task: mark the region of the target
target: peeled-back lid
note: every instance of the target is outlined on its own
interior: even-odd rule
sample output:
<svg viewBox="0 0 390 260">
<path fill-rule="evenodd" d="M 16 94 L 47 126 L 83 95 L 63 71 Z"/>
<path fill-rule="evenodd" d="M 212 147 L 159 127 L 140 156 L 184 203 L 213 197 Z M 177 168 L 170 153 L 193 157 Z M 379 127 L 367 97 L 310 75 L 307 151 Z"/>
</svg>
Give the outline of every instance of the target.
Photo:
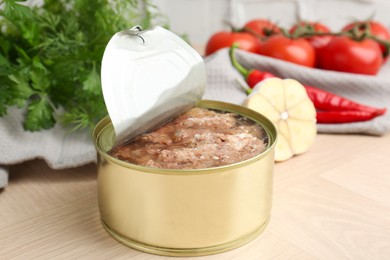
<svg viewBox="0 0 390 260">
<path fill-rule="evenodd" d="M 116 134 L 115 147 L 139 135 L 160 125 L 192 107 L 202 98 L 206 82 L 206 74 L 203 59 L 189 44 L 173 33 L 161 27 L 157 26 L 147 30 L 143 30 L 139 26 L 116 33 L 110 40 L 106 47 L 102 61 L 101 77 L 104 100 Z"/>
</svg>

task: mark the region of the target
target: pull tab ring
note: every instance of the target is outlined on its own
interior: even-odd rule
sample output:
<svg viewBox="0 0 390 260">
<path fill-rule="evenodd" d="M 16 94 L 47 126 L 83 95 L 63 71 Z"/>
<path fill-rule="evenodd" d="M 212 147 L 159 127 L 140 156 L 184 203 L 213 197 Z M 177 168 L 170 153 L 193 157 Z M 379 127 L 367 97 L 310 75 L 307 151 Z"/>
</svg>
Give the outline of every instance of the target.
<svg viewBox="0 0 390 260">
<path fill-rule="evenodd" d="M 140 34 L 144 31 L 142 27 L 143 26 L 137 25 L 129 29 L 124 30 L 118 33 L 119 35 L 123 36 L 127 35 L 128 36 L 135 36 L 139 37 L 142 41 L 142 44 L 145 44 L 145 40 Z"/>
</svg>

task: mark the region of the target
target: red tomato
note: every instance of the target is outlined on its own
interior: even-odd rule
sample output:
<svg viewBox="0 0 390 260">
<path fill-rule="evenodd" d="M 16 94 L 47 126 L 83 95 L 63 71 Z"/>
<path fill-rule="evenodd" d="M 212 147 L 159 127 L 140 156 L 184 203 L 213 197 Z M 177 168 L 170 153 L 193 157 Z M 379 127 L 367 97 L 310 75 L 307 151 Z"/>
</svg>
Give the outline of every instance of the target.
<svg viewBox="0 0 390 260">
<path fill-rule="evenodd" d="M 252 34 L 245 32 L 230 32 L 223 31 L 215 33 L 211 36 L 206 45 L 205 54 L 206 56 L 211 54 L 222 48 L 230 47 L 234 43 L 238 43 L 240 49 L 245 51 L 257 53 L 260 48 L 260 40 Z"/>
<path fill-rule="evenodd" d="M 321 64 L 323 69 L 354 73 L 373 75 L 377 74 L 382 64 L 383 60 L 381 51 L 378 45 L 374 40 L 366 39 L 359 41 L 355 41 L 345 36 L 340 36 L 334 38 L 327 46 L 324 51 L 326 55 L 321 56 Z"/>
<path fill-rule="evenodd" d="M 277 34 L 281 32 L 280 28 L 274 23 L 268 20 L 264 19 L 255 19 L 250 21 L 249 21 L 244 25 L 244 29 L 248 29 L 249 32 L 253 32 L 259 36 L 264 37 L 271 36 L 269 35 Z"/>
<path fill-rule="evenodd" d="M 287 61 L 301 65 L 309 67 L 314 67 L 315 63 L 315 53 L 314 49 L 309 42 L 302 38 L 289 38 L 285 36 L 280 34 L 269 37 L 266 41 L 264 41 L 260 50 L 260 54 L 278 59 Z"/>
<path fill-rule="evenodd" d="M 356 27 L 359 31 L 363 33 L 367 28 L 371 34 L 383 40 L 390 41 L 390 33 L 388 29 L 382 24 L 376 21 L 370 20 L 366 21 L 357 21 L 346 25 L 342 30 L 343 31 L 351 31 L 356 25 Z M 383 54 L 385 54 L 386 48 L 383 44 L 377 43 L 380 47 Z"/>
<path fill-rule="evenodd" d="M 317 22 L 307 22 L 303 21 L 299 23 L 294 25 L 289 31 L 289 33 L 295 36 L 298 36 L 306 33 L 307 34 L 318 32 L 320 32 L 327 33 L 332 31 L 325 25 L 321 23 Z M 315 51 L 316 61 L 316 67 L 321 67 L 319 63 L 320 59 L 319 56 L 323 55 L 323 51 L 326 46 L 332 40 L 333 36 L 327 35 L 316 35 L 309 37 L 305 37 L 306 40 L 310 42 L 310 43 L 313 47 Z M 297 34 L 299 35 L 294 35 Z"/>
</svg>

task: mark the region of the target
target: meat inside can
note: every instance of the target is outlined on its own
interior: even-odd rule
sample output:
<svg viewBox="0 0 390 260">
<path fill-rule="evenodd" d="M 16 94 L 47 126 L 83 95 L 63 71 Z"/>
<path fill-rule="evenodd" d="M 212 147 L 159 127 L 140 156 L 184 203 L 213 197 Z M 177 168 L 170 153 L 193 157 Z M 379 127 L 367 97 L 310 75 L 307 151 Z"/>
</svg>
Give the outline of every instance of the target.
<svg viewBox="0 0 390 260">
<path fill-rule="evenodd" d="M 139 165 L 159 168 L 180 169 L 196 169 L 216 167 L 237 163 L 252 158 L 261 153 L 266 149 L 268 140 L 267 134 L 264 129 L 253 121 L 243 116 L 232 113 L 196 107 L 186 112 L 155 130 L 149 133 L 146 133 L 129 142 L 110 151 L 111 155 L 121 160 Z"/>
</svg>

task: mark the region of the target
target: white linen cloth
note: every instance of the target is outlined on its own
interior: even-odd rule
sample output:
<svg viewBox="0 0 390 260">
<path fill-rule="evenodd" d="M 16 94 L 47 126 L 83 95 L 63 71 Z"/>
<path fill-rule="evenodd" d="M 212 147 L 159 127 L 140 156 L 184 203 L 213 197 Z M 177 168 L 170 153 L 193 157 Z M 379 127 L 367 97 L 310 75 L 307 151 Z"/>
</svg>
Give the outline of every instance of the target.
<svg viewBox="0 0 390 260">
<path fill-rule="evenodd" d="M 29 132 L 24 130 L 22 126 L 23 111 L 14 107 L 8 108 L 8 113 L 5 117 L 0 117 L 0 188 L 6 186 L 8 181 L 8 176 L 7 165 L 11 165 L 38 158 L 44 159 L 51 168 L 56 169 L 61 169 L 79 166 L 96 161 L 96 153 L 92 143 L 90 132 L 87 130 L 75 132 L 71 132 L 57 124 L 52 129 L 35 132 Z"/>
<path fill-rule="evenodd" d="M 382 135 L 390 131 L 390 65 L 388 61 L 377 76 L 367 76 L 313 69 L 274 59 L 237 50 L 237 58 L 239 62 L 249 69 L 255 68 L 268 71 L 282 78 L 293 78 L 305 84 L 316 86 L 365 104 L 380 107 L 387 107 L 388 111 L 385 115 L 366 122 L 342 124 L 318 124 L 319 133 L 359 134 Z M 8 179 L 7 166 L 36 158 L 44 159 L 53 170 L 78 166 L 96 161 L 96 154 L 89 131 L 70 132 L 58 125 L 51 129 L 33 133 L 24 131 L 21 124 L 23 112 L 15 108 L 9 108 L 7 116 L 0 118 L 0 188 L 6 186 Z M 207 78 L 206 91 L 204 95 L 204 99 L 220 100 L 237 104 L 242 104 L 246 96 L 245 92 L 236 84 L 236 80 L 243 77 L 232 67 L 228 54 L 228 49 L 223 49 L 205 59 Z"/>
</svg>

